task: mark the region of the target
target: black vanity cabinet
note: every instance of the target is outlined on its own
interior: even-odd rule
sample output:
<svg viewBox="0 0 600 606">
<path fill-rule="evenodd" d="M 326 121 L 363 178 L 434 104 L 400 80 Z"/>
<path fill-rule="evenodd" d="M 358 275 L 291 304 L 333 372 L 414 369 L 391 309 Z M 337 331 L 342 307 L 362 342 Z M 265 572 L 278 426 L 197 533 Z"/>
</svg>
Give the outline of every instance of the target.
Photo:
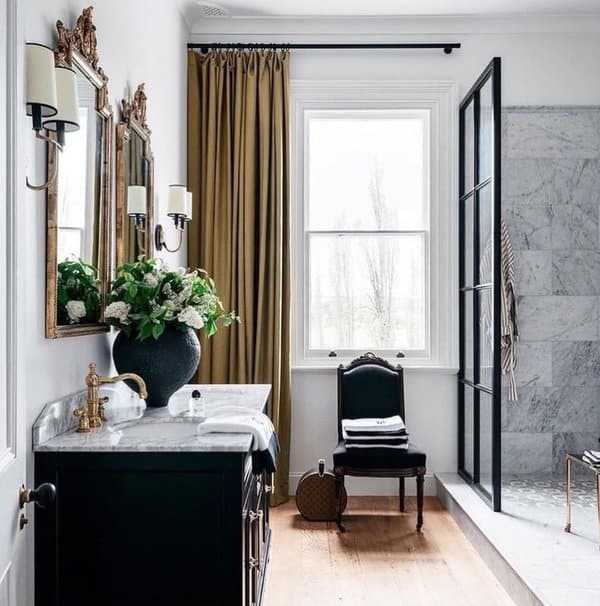
<svg viewBox="0 0 600 606">
<path fill-rule="evenodd" d="M 35 606 L 260 606 L 264 576 L 268 560 L 270 535 L 268 501 L 271 476 L 252 474 L 250 452 L 36 452 L 35 459 L 36 484 L 51 481 L 57 488 L 56 503 L 45 510 L 37 509 L 35 524 Z"/>
</svg>

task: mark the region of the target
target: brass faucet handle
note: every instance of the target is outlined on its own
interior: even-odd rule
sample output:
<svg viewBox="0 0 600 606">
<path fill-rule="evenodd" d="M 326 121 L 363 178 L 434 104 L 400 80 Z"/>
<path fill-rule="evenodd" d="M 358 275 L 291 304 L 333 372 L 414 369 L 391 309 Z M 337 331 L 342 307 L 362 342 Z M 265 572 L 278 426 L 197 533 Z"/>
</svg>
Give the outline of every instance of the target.
<svg viewBox="0 0 600 606">
<path fill-rule="evenodd" d="M 104 397 L 100 397 L 98 401 L 98 415 L 103 423 L 107 421 L 105 409 L 105 404 L 109 402 L 109 397 L 105 396 Z"/>
<path fill-rule="evenodd" d="M 79 421 L 77 432 L 81 433 L 85 433 L 90 432 L 90 426 L 88 414 L 86 407 L 81 407 L 74 410 L 73 414 Z"/>
</svg>

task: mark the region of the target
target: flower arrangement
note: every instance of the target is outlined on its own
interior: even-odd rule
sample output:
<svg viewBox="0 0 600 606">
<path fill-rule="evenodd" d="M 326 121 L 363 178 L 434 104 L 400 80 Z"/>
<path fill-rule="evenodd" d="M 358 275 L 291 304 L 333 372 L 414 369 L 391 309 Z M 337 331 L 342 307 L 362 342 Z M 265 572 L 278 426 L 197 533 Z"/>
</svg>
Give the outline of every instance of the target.
<svg viewBox="0 0 600 606">
<path fill-rule="evenodd" d="M 68 324 L 93 323 L 99 320 L 101 306 L 100 301 L 100 292 L 98 280 L 98 269 L 80 259 L 68 259 L 58 264 L 57 283 L 58 323 L 62 325 Z"/>
<path fill-rule="evenodd" d="M 116 271 L 116 278 L 108 295 L 108 304 L 105 310 L 105 318 L 108 323 L 119 328 L 129 337 L 134 336 L 142 342 L 151 337 L 157 340 L 169 326 L 184 332 L 189 328 L 197 330 L 204 329 L 209 337 L 216 333 L 219 325 L 228 326 L 239 319 L 234 312 L 225 312 L 222 304 L 216 293 L 214 281 L 202 270 L 187 270 L 183 267 L 172 271 L 159 259 L 141 259 L 136 262 L 122 264 Z"/>
</svg>

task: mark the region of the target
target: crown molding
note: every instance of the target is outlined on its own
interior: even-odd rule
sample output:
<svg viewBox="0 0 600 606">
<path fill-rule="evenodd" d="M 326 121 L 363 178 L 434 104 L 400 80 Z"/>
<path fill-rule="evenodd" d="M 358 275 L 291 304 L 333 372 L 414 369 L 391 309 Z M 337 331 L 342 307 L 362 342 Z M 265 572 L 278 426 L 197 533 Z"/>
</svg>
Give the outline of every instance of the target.
<svg viewBox="0 0 600 606">
<path fill-rule="evenodd" d="M 375 35 L 378 41 L 397 40 L 416 35 L 499 35 L 527 33 L 600 33 L 600 14 L 584 16 L 557 15 L 553 16 L 533 16 L 513 15 L 498 17 L 483 16 L 371 17 L 225 17 L 190 19 L 190 42 L 208 41 L 206 36 L 226 41 L 226 36 L 261 36 L 262 40 L 282 41 L 292 35 L 295 41 L 332 40 L 342 40 L 350 36 L 356 41 L 364 39 L 372 42 Z"/>
</svg>

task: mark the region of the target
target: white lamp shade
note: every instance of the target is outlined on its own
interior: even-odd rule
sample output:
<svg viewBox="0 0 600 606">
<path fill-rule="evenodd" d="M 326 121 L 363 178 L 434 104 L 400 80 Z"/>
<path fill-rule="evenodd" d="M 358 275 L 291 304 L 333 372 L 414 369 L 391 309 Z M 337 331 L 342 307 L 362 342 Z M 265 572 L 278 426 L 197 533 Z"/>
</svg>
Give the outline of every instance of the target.
<svg viewBox="0 0 600 606">
<path fill-rule="evenodd" d="M 193 212 L 193 199 L 192 192 L 187 191 L 186 194 L 186 210 L 187 220 L 190 221 L 192 220 Z"/>
<path fill-rule="evenodd" d="M 127 194 L 127 211 L 128 215 L 146 215 L 147 209 L 146 210 L 147 202 L 146 186 L 132 185 L 128 187 Z"/>
<path fill-rule="evenodd" d="M 187 194 L 186 187 L 182 185 L 169 185 L 169 191 L 167 211 L 168 216 L 181 215 L 187 215 Z"/>
<path fill-rule="evenodd" d="M 44 128 L 48 130 L 55 131 L 59 123 L 63 123 L 65 132 L 72 132 L 79 129 L 79 104 L 77 90 L 77 76 L 74 70 L 68 67 L 59 66 L 55 68 L 56 82 L 56 86 L 58 102 L 58 111 L 56 115 L 49 119 L 43 121 Z"/>
<path fill-rule="evenodd" d="M 33 112 L 33 106 L 40 106 L 42 118 L 56 115 L 58 106 L 55 73 L 55 62 L 53 50 L 43 45 L 34 43 L 26 43 L 26 92 L 27 114 L 31 116 Z"/>
</svg>

